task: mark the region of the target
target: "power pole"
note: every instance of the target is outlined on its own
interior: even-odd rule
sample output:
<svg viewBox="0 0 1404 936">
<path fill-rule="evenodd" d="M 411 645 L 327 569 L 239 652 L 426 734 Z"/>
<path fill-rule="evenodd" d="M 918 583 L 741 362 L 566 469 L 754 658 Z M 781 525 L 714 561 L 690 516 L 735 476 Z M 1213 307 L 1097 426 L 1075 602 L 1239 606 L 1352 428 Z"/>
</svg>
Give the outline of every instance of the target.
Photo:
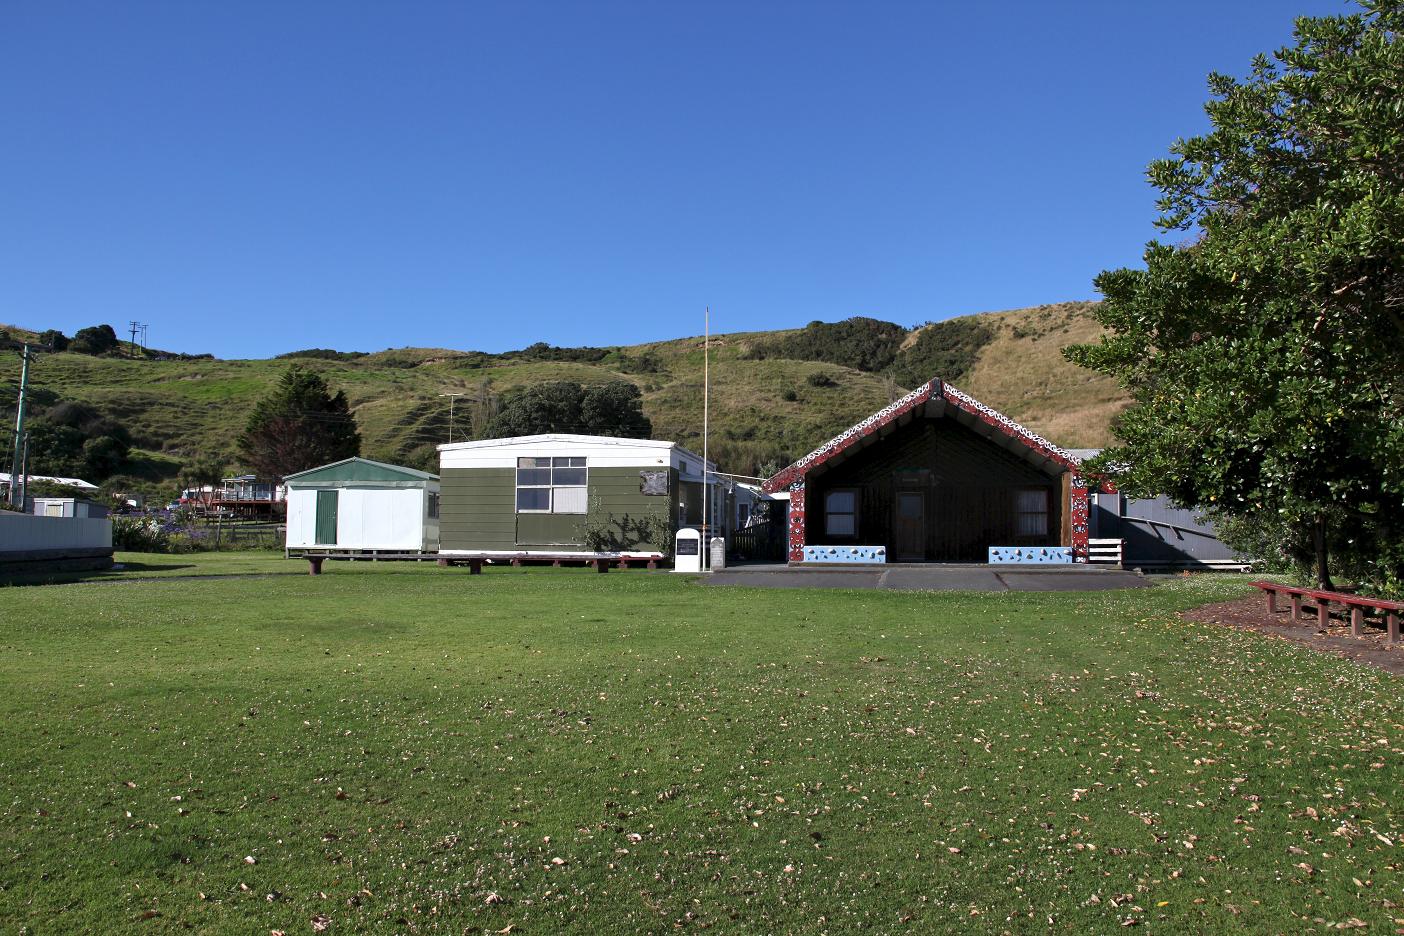
<svg viewBox="0 0 1404 936">
<path fill-rule="evenodd" d="M 25 344 L 22 350 L 22 365 L 13 444 L 13 452 L 9 490 L 9 502 L 11 506 L 23 509 L 20 478 L 24 468 L 25 442 L 25 422 L 29 365 L 32 357 L 29 345 Z"/>
<path fill-rule="evenodd" d="M 29 447 L 30 435 L 27 431 L 24 437 L 21 457 L 20 488 L 20 502 L 21 509 L 24 509 L 27 503 Z"/>
<path fill-rule="evenodd" d="M 140 327 L 141 339 L 141 346 L 143 350 L 147 349 L 147 333 L 148 323 L 142 323 Z"/>
<path fill-rule="evenodd" d="M 449 393 L 441 393 L 440 396 L 446 396 L 450 398 L 450 417 L 448 439 L 449 444 L 453 442 L 454 430 L 454 411 L 456 398 L 465 394 L 461 392 L 453 392 Z"/>
<path fill-rule="evenodd" d="M 137 334 L 141 326 L 139 322 L 135 320 L 129 321 L 130 331 L 130 342 L 132 355 L 135 356 L 135 347 L 137 344 Z"/>
</svg>

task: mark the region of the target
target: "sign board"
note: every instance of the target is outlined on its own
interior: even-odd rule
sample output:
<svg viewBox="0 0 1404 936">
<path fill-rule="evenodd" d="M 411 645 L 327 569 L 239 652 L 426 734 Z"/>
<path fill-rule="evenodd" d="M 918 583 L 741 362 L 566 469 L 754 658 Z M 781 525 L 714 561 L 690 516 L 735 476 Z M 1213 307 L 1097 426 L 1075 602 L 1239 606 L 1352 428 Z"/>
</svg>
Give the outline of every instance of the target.
<svg viewBox="0 0 1404 936">
<path fill-rule="evenodd" d="M 666 496 L 669 492 L 669 472 L 665 470 L 645 470 L 640 472 L 640 491 L 641 495 L 658 496 Z"/>
<path fill-rule="evenodd" d="M 674 557 L 674 571 L 697 573 L 703 571 L 702 566 L 701 534 L 698 530 L 685 528 L 677 531 L 675 542 Z"/>
</svg>

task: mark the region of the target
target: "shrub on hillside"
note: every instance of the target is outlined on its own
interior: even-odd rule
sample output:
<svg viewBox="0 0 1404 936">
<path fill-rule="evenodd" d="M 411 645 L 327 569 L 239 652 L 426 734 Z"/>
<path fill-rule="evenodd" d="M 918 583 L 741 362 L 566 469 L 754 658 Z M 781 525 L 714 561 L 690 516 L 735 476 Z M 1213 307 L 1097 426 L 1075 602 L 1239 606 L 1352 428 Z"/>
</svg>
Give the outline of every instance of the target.
<svg viewBox="0 0 1404 936">
<path fill-rule="evenodd" d="M 92 355 L 100 355 L 116 349 L 119 345 L 118 338 L 111 325 L 102 324 L 80 329 L 74 336 L 68 347 L 69 351 Z"/>
<path fill-rule="evenodd" d="M 905 329 L 893 323 L 865 317 L 853 317 L 837 323 L 812 322 L 799 332 L 759 342 L 751 350 L 750 357 L 757 359 L 781 358 L 825 362 L 871 372 L 881 371 L 892 364 L 907 333 Z"/>
<path fill-rule="evenodd" d="M 277 359 L 310 359 L 347 361 L 365 357 L 367 353 L 355 351 L 345 352 L 332 349 L 314 348 L 298 350 L 277 355 Z"/>
<path fill-rule="evenodd" d="M 985 323 L 975 318 L 962 318 L 935 323 L 924 328 L 911 345 L 898 354 L 892 368 L 892 374 L 899 384 L 908 387 L 915 387 L 937 377 L 952 383 L 959 382 L 971 371 L 981 351 L 994 338 L 994 331 Z"/>
</svg>

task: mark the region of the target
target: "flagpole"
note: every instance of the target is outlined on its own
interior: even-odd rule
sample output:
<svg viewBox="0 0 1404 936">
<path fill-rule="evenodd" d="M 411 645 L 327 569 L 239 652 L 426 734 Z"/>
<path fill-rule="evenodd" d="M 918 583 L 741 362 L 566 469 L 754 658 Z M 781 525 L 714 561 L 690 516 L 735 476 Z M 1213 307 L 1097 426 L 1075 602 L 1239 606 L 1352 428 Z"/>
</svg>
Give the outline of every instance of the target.
<svg viewBox="0 0 1404 936">
<path fill-rule="evenodd" d="M 710 385 L 709 376 L 710 328 L 710 311 L 709 306 L 704 309 L 704 419 L 703 442 L 703 519 L 704 537 L 703 550 L 704 556 L 702 564 L 703 569 L 710 569 L 710 545 L 711 533 L 709 520 L 710 516 L 711 496 L 708 471 L 709 397 Z"/>
</svg>

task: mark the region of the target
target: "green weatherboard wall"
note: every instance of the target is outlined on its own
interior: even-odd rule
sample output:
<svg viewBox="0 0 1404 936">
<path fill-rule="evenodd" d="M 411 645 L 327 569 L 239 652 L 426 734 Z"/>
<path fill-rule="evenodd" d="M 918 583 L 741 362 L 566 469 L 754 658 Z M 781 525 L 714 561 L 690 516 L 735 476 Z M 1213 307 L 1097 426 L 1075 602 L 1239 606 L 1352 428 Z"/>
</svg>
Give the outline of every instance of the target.
<svg viewBox="0 0 1404 936">
<path fill-rule="evenodd" d="M 637 519 L 647 516 L 673 517 L 672 505 L 678 490 L 678 472 L 670 470 L 669 496 L 648 496 L 640 494 L 640 470 L 650 470 L 645 466 L 621 468 L 588 468 L 588 490 L 591 515 L 516 513 L 515 470 L 511 468 L 444 469 L 441 478 L 440 548 L 446 550 L 584 550 L 579 531 L 587 521 L 602 520 L 609 514 Z M 636 543 L 639 549 L 653 548 Z"/>
</svg>

